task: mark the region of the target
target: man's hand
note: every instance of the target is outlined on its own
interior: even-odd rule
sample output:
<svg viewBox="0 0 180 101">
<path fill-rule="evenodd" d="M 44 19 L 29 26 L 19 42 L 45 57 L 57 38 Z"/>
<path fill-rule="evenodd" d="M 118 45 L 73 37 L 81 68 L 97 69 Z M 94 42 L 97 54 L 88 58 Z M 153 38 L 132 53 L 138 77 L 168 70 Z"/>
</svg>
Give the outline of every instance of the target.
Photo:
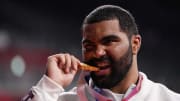
<svg viewBox="0 0 180 101">
<path fill-rule="evenodd" d="M 69 54 L 54 54 L 56 55 L 49 56 L 47 62 L 46 67 L 47 65 L 47 68 L 46 75 L 51 78 L 51 79 L 59 84 L 64 87 L 66 87 L 71 84 L 71 83 L 74 78 L 74 77 L 78 70 L 78 65 L 80 65 L 80 61 L 76 58 L 73 56 Z"/>
</svg>

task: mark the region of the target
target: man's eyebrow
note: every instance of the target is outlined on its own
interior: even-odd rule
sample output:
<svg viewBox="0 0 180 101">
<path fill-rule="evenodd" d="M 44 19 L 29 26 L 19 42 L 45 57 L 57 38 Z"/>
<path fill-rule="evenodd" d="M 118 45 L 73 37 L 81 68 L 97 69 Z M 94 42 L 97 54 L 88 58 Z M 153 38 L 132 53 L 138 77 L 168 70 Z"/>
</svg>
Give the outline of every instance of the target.
<svg viewBox="0 0 180 101">
<path fill-rule="evenodd" d="M 112 39 L 116 39 L 116 40 L 120 39 L 118 36 L 114 35 L 110 35 L 103 37 L 101 40 L 101 41 L 106 40 Z"/>
<path fill-rule="evenodd" d="M 87 39 L 83 39 L 85 40 L 82 40 L 82 44 L 89 43 L 93 43 L 89 40 Z"/>
</svg>

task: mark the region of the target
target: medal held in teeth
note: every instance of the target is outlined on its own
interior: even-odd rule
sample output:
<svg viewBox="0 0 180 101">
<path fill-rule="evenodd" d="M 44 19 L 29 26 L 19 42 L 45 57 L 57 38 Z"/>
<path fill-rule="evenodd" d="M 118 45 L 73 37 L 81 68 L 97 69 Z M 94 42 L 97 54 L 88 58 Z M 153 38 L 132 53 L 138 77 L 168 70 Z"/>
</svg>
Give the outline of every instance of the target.
<svg viewBox="0 0 180 101">
<path fill-rule="evenodd" d="M 79 67 L 80 69 L 88 71 L 99 71 L 99 68 L 85 64 L 86 63 L 81 63 Z"/>
</svg>

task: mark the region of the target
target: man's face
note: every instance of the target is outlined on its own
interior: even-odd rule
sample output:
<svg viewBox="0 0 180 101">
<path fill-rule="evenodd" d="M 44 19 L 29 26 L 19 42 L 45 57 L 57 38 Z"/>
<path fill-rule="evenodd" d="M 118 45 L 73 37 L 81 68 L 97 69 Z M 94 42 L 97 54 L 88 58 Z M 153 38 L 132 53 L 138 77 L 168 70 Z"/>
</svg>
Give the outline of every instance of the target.
<svg viewBox="0 0 180 101">
<path fill-rule="evenodd" d="M 84 62 L 90 65 L 100 68 L 100 71 L 90 73 L 91 76 L 95 85 L 101 88 L 111 88 L 115 86 L 120 82 L 121 82 L 126 75 L 130 68 L 132 63 L 132 53 L 131 46 L 126 33 L 121 31 L 118 20 L 114 19 L 115 20 L 107 20 L 96 23 L 84 25 L 83 30 L 82 50 Z"/>
</svg>

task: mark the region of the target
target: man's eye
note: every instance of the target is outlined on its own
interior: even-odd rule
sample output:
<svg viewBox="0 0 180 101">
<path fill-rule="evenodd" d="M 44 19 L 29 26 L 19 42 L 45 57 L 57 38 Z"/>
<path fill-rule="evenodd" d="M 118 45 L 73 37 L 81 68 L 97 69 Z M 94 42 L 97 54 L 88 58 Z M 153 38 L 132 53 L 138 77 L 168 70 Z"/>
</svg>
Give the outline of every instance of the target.
<svg viewBox="0 0 180 101">
<path fill-rule="evenodd" d="M 108 45 L 109 45 L 114 42 L 116 41 L 112 40 L 105 40 L 103 43 L 103 44 Z"/>
<path fill-rule="evenodd" d="M 87 45 L 85 46 L 84 47 L 85 51 L 90 51 L 94 49 L 95 47 L 92 45 Z"/>
</svg>

